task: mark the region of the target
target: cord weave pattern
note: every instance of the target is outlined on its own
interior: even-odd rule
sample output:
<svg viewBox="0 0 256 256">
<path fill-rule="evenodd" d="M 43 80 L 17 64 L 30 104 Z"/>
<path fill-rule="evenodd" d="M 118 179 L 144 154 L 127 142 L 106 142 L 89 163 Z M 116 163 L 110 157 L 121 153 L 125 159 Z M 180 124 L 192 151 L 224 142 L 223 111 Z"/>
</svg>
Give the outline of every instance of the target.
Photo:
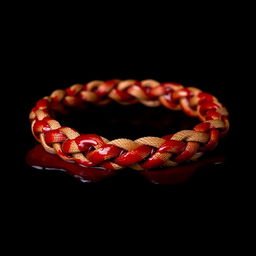
<svg viewBox="0 0 256 256">
<path fill-rule="evenodd" d="M 56 153 L 59 157 L 66 161 L 71 161 L 89 167 L 98 166 L 111 170 L 118 170 L 128 167 L 136 170 L 153 169 L 151 168 L 174 166 L 182 162 L 190 160 L 196 160 L 206 151 L 214 149 L 217 145 L 220 138 L 228 132 L 229 126 L 228 113 L 226 109 L 213 95 L 205 93 L 194 87 L 184 87 L 183 85 L 169 82 L 165 83 L 160 83 L 154 80 L 149 79 L 144 81 L 130 80 L 126 80 L 92 81 L 86 84 L 75 84 L 65 90 L 56 90 L 50 95 L 38 101 L 29 116 L 31 123 L 32 132 L 37 141 L 41 143 L 45 150 L 52 153 Z M 181 110 L 186 114 L 192 117 L 197 117 L 202 122 L 190 130 L 184 130 L 162 137 L 143 137 L 133 141 L 125 138 L 116 139 L 111 141 L 105 138 L 95 134 L 81 134 L 69 127 L 62 127 L 59 122 L 53 118 L 53 112 L 57 111 L 65 113 L 65 106 L 74 107 L 82 107 L 87 101 L 96 105 L 106 105 L 113 101 L 126 105 L 134 104 L 139 102 L 149 107 L 156 107 L 162 105 L 171 110 Z"/>
</svg>

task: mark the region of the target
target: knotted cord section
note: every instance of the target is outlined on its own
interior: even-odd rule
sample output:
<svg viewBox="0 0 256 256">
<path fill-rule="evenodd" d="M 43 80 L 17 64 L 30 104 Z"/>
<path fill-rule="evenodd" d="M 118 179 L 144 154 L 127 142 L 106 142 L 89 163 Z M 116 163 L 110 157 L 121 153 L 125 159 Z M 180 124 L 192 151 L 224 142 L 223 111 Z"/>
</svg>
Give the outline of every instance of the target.
<svg viewBox="0 0 256 256">
<path fill-rule="evenodd" d="M 32 110 L 29 117 L 31 121 L 32 132 L 37 141 L 41 143 L 45 150 L 51 153 L 55 153 L 61 158 L 66 161 L 72 161 L 87 167 L 98 166 L 111 170 L 118 170 L 128 167 L 136 170 L 153 169 L 151 168 L 174 166 L 185 161 L 198 159 L 205 151 L 212 150 L 217 146 L 219 139 L 227 133 L 229 128 L 228 113 L 226 109 L 215 97 L 196 88 L 192 87 L 184 87 L 183 85 L 169 82 L 165 83 L 160 83 L 154 80 L 149 79 L 144 81 L 130 80 L 116 80 L 102 81 L 98 80 L 92 81 L 86 84 L 75 84 L 65 90 L 56 90 L 49 96 L 45 97 L 37 102 L 36 106 Z M 74 107 L 81 107 L 87 102 L 102 106 L 111 103 L 113 100 L 124 105 L 134 104 L 139 102 L 149 107 L 156 107 L 162 105 L 171 110 L 181 110 L 186 114 L 192 117 L 197 117 L 202 122 L 190 130 L 183 130 L 171 135 L 167 135 L 161 138 L 157 137 L 143 137 L 134 141 L 125 138 L 117 139 L 110 141 L 105 138 L 95 134 L 81 134 L 69 127 L 62 127 L 59 122 L 54 119 L 52 114 L 54 110 L 65 113 L 65 106 Z"/>
</svg>

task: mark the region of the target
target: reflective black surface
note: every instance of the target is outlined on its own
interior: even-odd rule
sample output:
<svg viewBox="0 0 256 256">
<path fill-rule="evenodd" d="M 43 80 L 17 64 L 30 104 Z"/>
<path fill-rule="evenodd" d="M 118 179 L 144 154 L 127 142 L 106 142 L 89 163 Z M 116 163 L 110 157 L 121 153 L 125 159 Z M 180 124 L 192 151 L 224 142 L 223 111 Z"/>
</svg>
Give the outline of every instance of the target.
<svg viewBox="0 0 256 256">
<path fill-rule="evenodd" d="M 91 201 L 96 195 L 105 197 L 108 193 L 110 197 L 122 193 L 127 196 L 138 198 L 144 194 L 149 195 L 145 198 L 150 201 L 152 195 L 157 196 L 160 201 L 170 196 L 191 194 L 195 193 L 199 196 L 226 196 L 237 192 L 237 177 L 241 170 L 235 168 L 238 163 L 234 157 L 235 148 L 234 139 L 238 136 L 239 126 L 234 125 L 240 113 L 233 112 L 233 101 L 230 97 L 229 88 L 223 79 L 218 82 L 205 76 L 190 80 L 165 79 L 169 72 L 128 72 L 125 77 L 123 72 L 100 72 L 85 75 L 85 79 L 65 79 L 65 73 L 62 78 L 46 75 L 34 82 L 30 80 L 25 84 L 21 102 L 16 118 L 18 124 L 15 128 L 17 135 L 16 145 L 17 157 L 14 161 L 16 166 L 12 174 L 15 178 L 14 182 L 19 189 L 25 188 L 33 191 L 33 196 L 37 193 L 43 197 L 51 194 L 50 198 L 56 193 L 63 199 L 59 194 L 79 193 L 79 196 L 93 194 Z M 182 83 L 187 86 L 196 86 L 207 92 L 213 93 L 225 104 L 230 111 L 231 117 L 231 130 L 227 137 L 221 140 L 217 149 L 209 153 L 204 158 L 221 157 L 223 160 L 221 164 L 208 164 L 199 167 L 190 179 L 179 185 L 171 186 L 161 186 L 150 183 L 137 172 L 126 170 L 122 171 L 117 175 L 96 184 L 84 184 L 78 180 L 64 173 L 53 171 L 36 170 L 28 166 L 25 161 L 25 156 L 36 144 L 31 134 L 27 116 L 36 99 L 48 94 L 56 88 L 63 88 L 76 82 L 86 82 L 91 79 L 108 79 L 112 77 L 118 77 L 125 78 L 134 77 L 138 79 L 145 77 L 152 77 L 161 81 L 166 81 L 170 80 Z M 130 106 L 122 106 L 114 103 L 108 106 L 100 107 L 90 106 L 82 112 L 75 112 L 68 116 L 59 118 L 62 124 L 70 126 L 81 132 L 99 134 L 109 139 L 124 137 L 134 139 L 144 136 L 163 136 L 179 130 L 192 128 L 199 121 L 188 117 L 181 112 L 172 112 L 162 107 L 150 108 L 138 104 Z M 75 76 L 76 72 L 72 69 L 71 76 Z"/>
</svg>

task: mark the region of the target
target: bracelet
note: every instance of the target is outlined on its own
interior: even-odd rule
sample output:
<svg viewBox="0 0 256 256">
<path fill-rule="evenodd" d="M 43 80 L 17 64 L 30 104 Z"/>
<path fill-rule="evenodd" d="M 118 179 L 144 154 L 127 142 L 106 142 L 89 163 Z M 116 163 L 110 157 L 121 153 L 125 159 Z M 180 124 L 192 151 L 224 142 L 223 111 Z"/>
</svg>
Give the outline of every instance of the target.
<svg viewBox="0 0 256 256">
<path fill-rule="evenodd" d="M 41 143 L 45 150 L 51 153 L 55 153 L 61 158 L 66 161 L 71 161 L 87 167 L 100 167 L 111 170 L 118 170 L 127 167 L 137 170 L 142 170 L 163 167 L 175 166 L 182 162 L 190 160 L 197 160 L 205 152 L 213 149 L 217 146 L 219 139 L 226 135 L 229 129 L 228 113 L 225 107 L 211 94 L 205 93 L 194 87 L 185 87 L 180 84 L 168 82 L 163 84 L 150 79 L 141 81 L 131 80 L 126 80 L 92 81 L 84 85 L 80 84 L 76 84 L 64 90 L 56 90 L 49 96 L 45 97 L 37 102 L 30 114 L 32 132 L 37 141 Z M 67 127 L 62 127 L 59 122 L 53 119 L 54 111 L 65 112 L 65 106 L 74 107 L 82 107 L 87 101 L 96 105 L 106 105 L 113 101 L 126 105 L 133 104 L 139 102 L 150 107 L 156 107 L 162 105 L 171 110 L 181 110 L 191 117 L 198 117 L 201 123 L 197 125 L 191 130 L 184 130 L 162 137 L 143 137 L 134 141 L 129 139 L 123 138 L 117 139 L 110 141 L 105 138 L 95 134 L 80 134 L 74 129 Z"/>
</svg>

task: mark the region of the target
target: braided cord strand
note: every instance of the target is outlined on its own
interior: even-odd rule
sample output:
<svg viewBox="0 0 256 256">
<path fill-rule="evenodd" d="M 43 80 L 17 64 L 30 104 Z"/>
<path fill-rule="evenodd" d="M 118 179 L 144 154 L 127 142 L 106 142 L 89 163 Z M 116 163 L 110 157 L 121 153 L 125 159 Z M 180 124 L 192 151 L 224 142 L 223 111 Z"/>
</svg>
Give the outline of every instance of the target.
<svg viewBox="0 0 256 256">
<path fill-rule="evenodd" d="M 98 80 L 92 81 L 84 85 L 80 84 L 73 85 L 65 90 L 55 90 L 51 95 L 39 100 L 36 105 L 32 110 L 29 116 L 32 132 L 36 140 L 41 143 L 45 150 L 51 153 L 55 153 L 64 160 L 74 162 L 87 167 L 99 166 L 110 170 L 119 170 L 128 167 L 136 170 L 153 169 L 151 168 L 174 166 L 185 161 L 198 159 L 205 152 L 213 149 L 217 146 L 219 139 L 225 135 L 229 129 L 228 113 L 225 107 L 219 102 L 217 98 L 194 87 L 184 87 L 183 85 L 169 82 L 165 83 L 160 83 L 154 80 L 149 79 L 144 81 L 130 80 L 116 80 L 102 81 Z M 105 138 L 95 134 L 81 134 L 69 127 L 62 127 L 58 121 L 53 118 L 52 111 L 66 112 L 64 106 L 77 107 L 83 106 L 86 101 L 98 105 L 105 105 L 114 101 L 126 105 L 134 104 L 139 102 L 149 107 L 156 107 L 162 105 L 171 110 L 181 110 L 189 116 L 198 118 L 202 122 L 197 125 L 191 130 L 183 130 L 171 135 L 167 135 L 161 138 L 157 137 L 143 137 L 134 141 L 124 138 L 117 139 L 110 141 Z"/>
</svg>

